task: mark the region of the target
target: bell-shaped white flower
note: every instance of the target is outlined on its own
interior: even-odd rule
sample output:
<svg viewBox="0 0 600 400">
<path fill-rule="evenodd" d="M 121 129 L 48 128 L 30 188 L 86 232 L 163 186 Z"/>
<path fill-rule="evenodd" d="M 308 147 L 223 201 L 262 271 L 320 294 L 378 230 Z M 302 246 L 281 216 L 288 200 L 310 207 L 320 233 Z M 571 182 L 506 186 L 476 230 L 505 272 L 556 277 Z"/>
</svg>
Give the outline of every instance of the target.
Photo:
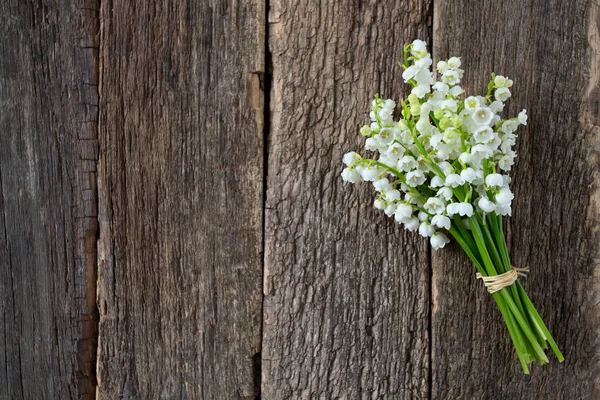
<svg viewBox="0 0 600 400">
<path fill-rule="evenodd" d="M 504 106 L 503 102 L 496 100 L 489 105 L 489 108 L 495 113 L 503 112 Z"/>
<path fill-rule="evenodd" d="M 401 198 L 401 194 L 398 190 L 394 189 L 393 189 L 385 192 L 385 199 L 389 202 L 398 200 Z"/>
<path fill-rule="evenodd" d="M 502 87 L 503 88 L 496 89 L 494 93 L 494 95 L 495 99 L 499 101 L 504 102 L 510 98 L 511 96 L 510 90 L 508 88 Z"/>
<path fill-rule="evenodd" d="M 488 126 L 481 126 L 474 131 L 473 135 L 473 139 L 474 139 L 476 143 L 482 143 L 486 144 L 490 142 L 494 137 L 494 131 Z"/>
<path fill-rule="evenodd" d="M 451 96 L 456 97 L 460 96 L 464 91 L 460 86 L 456 85 L 452 87 L 451 86 L 449 93 Z"/>
<path fill-rule="evenodd" d="M 360 174 L 354 169 L 348 168 L 348 167 L 343 170 L 341 175 L 343 180 L 347 182 L 353 183 L 357 183 L 362 181 L 363 180 Z"/>
<path fill-rule="evenodd" d="M 499 168 L 503 170 L 504 171 L 510 171 L 514 163 L 514 160 L 516 155 L 514 152 L 510 151 L 503 156 L 499 159 L 497 164 Z"/>
<path fill-rule="evenodd" d="M 354 152 L 348 152 L 350 153 L 346 153 L 343 157 L 343 162 L 346 166 L 350 166 L 356 162 L 358 162 L 362 158 L 358 153 Z"/>
<path fill-rule="evenodd" d="M 468 217 L 472 216 L 474 211 L 472 205 L 469 203 L 463 202 L 461 203 L 452 203 L 448 205 L 446 209 L 448 214 L 449 215 L 453 215 L 458 214 L 462 216 L 466 216 Z"/>
<path fill-rule="evenodd" d="M 431 223 L 439 228 L 441 228 L 449 230 L 451 227 L 451 221 L 449 217 L 442 215 L 434 215 L 431 220 Z"/>
<path fill-rule="evenodd" d="M 412 217 L 403 222 L 403 223 L 406 229 L 410 230 L 408 231 L 413 231 L 417 230 L 420 225 L 420 222 L 418 218 L 416 217 Z"/>
<path fill-rule="evenodd" d="M 445 61 L 439 61 L 436 66 L 437 71 L 441 74 L 443 74 L 450 69 L 450 68 L 447 62 Z"/>
<path fill-rule="evenodd" d="M 450 163 L 446 161 L 445 161 L 438 163 L 438 166 L 446 176 L 453 173 L 454 169 Z"/>
<path fill-rule="evenodd" d="M 415 170 L 408 172 L 406 175 L 406 184 L 412 187 L 416 187 L 424 183 L 426 179 L 425 175 L 424 174 L 421 170 Z"/>
<path fill-rule="evenodd" d="M 402 76 L 404 80 L 405 83 L 407 83 L 412 79 L 413 79 L 415 75 L 419 72 L 419 70 L 415 65 L 409 67 L 403 71 Z"/>
<path fill-rule="evenodd" d="M 394 140 L 395 133 L 393 129 L 389 128 L 382 128 L 379 134 L 375 135 L 375 139 L 377 140 L 380 147 L 380 148 L 384 148 L 391 144 Z"/>
<path fill-rule="evenodd" d="M 373 137 L 369 137 L 371 138 L 367 138 L 365 142 L 365 149 L 371 151 L 378 151 L 379 147 L 379 142 Z"/>
<path fill-rule="evenodd" d="M 490 187 L 500 187 L 504 185 L 504 179 L 502 175 L 500 174 L 494 173 L 486 176 L 485 181 L 486 185 Z"/>
<path fill-rule="evenodd" d="M 393 188 L 388 179 L 386 178 L 382 178 L 378 180 L 373 182 L 373 185 L 376 191 L 380 192 L 385 191 L 389 191 L 393 189 Z"/>
<path fill-rule="evenodd" d="M 418 98 L 423 98 L 430 90 L 430 86 L 426 84 L 422 84 L 424 85 L 419 85 L 413 88 L 411 92 L 411 93 L 415 94 Z"/>
<path fill-rule="evenodd" d="M 398 162 L 398 169 L 404 172 L 408 172 L 416 168 L 417 168 L 418 164 L 414 157 L 413 157 L 409 155 L 404 155 Z"/>
<path fill-rule="evenodd" d="M 491 212 L 495 211 L 496 207 L 497 206 L 486 197 L 480 197 L 478 201 L 477 202 L 478 207 L 483 211 L 488 213 Z"/>
<path fill-rule="evenodd" d="M 447 187 L 443 187 L 439 189 L 436 195 L 437 196 L 446 200 L 447 201 L 451 200 L 454 194 L 453 193 L 451 188 Z"/>
<path fill-rule="evenodd" d="M 388 204 L 384 210 L 384 213 L 389 217 L 395 214 L 396 210 L 397 207 L 395 203 L 388 203 Z"/>
<path fill-rule="evenodd" d="M 498 204 L 496 206 L 495 213 L 499 215 L 506 216 L 506 215 L 510 216 L 512 214 L 512 210 L 510 205 L 506 205 Z"/>
<path fill-rule="evenodd" d="M 485 107 L 480 107 L 475 110 L 471 115 L 471 119 L 477 127 L 481 126 L 485 126 L 490 124 L 493 118 L 494 114 L 489 108 Z"/>
<path fill-rule="evenodd" d="M 440 214 L 444 211 L 445 207 L 445 202 L 440 199 L 436 197 L 431 197 L 424 203 L 423 207 L 428 213 L 433 214 Z"/>
<path fill-rule="evenodd" d="M 430 223 L 426 221 L 421 223 L 418 230 L 420 235 L 424 237 L 431 237 L 435 232 L 435 227 L 430 224 Z"/>
<path fill-rule="evenodd" d="M 508 188 L 504 188 L 499 191 L 499 193 L 495 195 L 495 200 L 498 205 L 510 205 L 513 199 L 514 199 L 514 195 L 510 189 Z"/>
<path fill-rule="evenodd" d="M 436 82 L 433 86 L 434 89 L 438 92 L 439 92 L 445 96 L 447 95 L 450 89 L 450 87 L 446 84 L 442 82 Z"/>
<path fill-rule="evenodd" d="M 450 241 L 448 237 L 443 233 L 438 231 L 439 232 L 437 232 L 431 236 L 430 242 L 433 249 L 440 249 L 444 247 Z"/>
<path fill-rule="evenodd" d="M 395 217 L 396 221 L 401 222 L 403 222 L 407 220 L 411 217 L 412 217 L 413 211 L 413 207 L 407 204 L 402 204 L 402 203 L 397 205 L 395 212 Z"/>
<path fill-rule="evenodd" d="M 387 202 L 381 198 L 377 198 L 374 203 L 374 206 L 376 209 L 383 210 L 387 207 Z"/>
<path fill-rule="evenodd" d="M 382 171 L 378 166 L 370 165 L 369 166 L 363 169 L 361 173 L 362 177 L 365 181 L 374 181 L 378 179 L 382 172 Z"/>
<path fill-rule="evenodd" d="M 461 171 L 460 175 L 464 182 L 471 183 L 477 178 L 477 171 L 470 167 L 462 171 Z"/>
<path fill-rule="evenodd" d="M 463 179 L 460 175 L 456 174 L 451 174 L 446 177 L 446 181 L 445 182 L 446 186 L 453 188 L 455 188 L 464 184 L 464 180 Z"/>
<path fill-rule="evenodd" d="M 430 187 L 435 188 L 441 187 L 445 184 L 444 180 L 440 177 L 436 175 L 432 178 L 430 183 Z"/>
<path fill-rule="evenodd" d="M 451 69 L 456 69 L 460 67 L 461 66 L 461 62 L 459 57 L 452 57 L 448 59 L 448 67 Z"/>
<path fill-rule="evenodd" d="M 527 112 L 524 108 L 518 115 L 518 122 L 522 125 L 527 125 L 528 115 L 527 117 Z"/>
<path fill-rule="evenodd" d="M 465 110 L 474 111 L 480 107 L 480 104 L 478 98 L 474 96 L 471 96 L 464 100 L 464 106 Z"/>
</svg>

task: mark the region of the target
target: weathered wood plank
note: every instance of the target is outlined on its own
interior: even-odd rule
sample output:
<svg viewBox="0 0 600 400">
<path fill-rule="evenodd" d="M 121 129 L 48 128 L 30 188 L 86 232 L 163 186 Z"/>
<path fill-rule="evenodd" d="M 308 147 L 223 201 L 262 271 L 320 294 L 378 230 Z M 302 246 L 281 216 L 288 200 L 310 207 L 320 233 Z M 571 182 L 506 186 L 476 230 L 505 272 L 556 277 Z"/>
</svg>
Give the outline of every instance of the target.
<svg viewBox="0 0 600 400">
<path fill-rule="evenodd" d="M 599 11 L 592 1 L 551 2 L 538 0 L 482 1 L 435 1 L 434 56 L 438 59 L 460 54 L 466 71 L 465 88 L 472 92 L 484 90 L 492 70 L 509 76 L 516 82 L 507 112 L 515 114 L 522 108 L 528 108 L 529 125 L 520 131 L 518 161 L 513 172 L 513 185 L 516 195 L 513 217 L 509 221 L 509 245 L 513 261 L 518 266 L 530 266 L 531 274 L 523 283 L 567 358 L 563 364 L 556 363 L 533 369 L 531 378 L 525 377 L 520 369 L 501 316 L 492 299 L 475 279 L 475 271 L 457 246 L 434 254 L 433 363 L 432 398 L 539 399 L 576 399 L 599 398 L 599 361 L 597 352 L 600 317 L 598 313 L 598 259 L 600 195 L 599 189 L 598 104 L 600 93 Z"/>
<path fill-rule="evenodd" d="M 427 1 L 365 3 L 349 1 L 301 2 L 271 1 L 269 43 L 272 51 L 273 71 L 266 221 L 263 346 L 263 397 L 268 399 L 353 398 L 426 398 L 428 391 L 429 257 L 426 243 L 414 234 L 408 234 L 392 220 L 373 210 L 374 192 L 368 186 L 354 187 L 343 185 L 340 176 L 343 152 L 360 149 L 359 127 L 367 121 L 370 101 L 375 93 L 396 99 L 406 92 L 397 62 L 402 56 L 402 44 L 417 37 L 427 38 L 432 5 Z"/>
<path fill-rule="evenodd" d="M 97 143 L 97 47 L 98 17 L 96 0 L 73 2 L 57 0 L 42 2 L 7 0 L 0 7 L 0 173 L 0 399 L 93 399 L 95 391 L 95 355 L 97 328 L 97 315 L 95 286 L 97 221 L 96 178 Z"/>
<path fill-rule="evenodd" d="M 107 0 L 101 4 L 101 97 L 99 138 L 101 150 L 99 167 L 100 221 L 98 302 L 100 311 L 98 398 L 200 398 L 209 399 L 254 398 L 259 389 L 255 376 L 260 345 L 260 325 L 262 266 L 263 94 L 259 83 L 264 66 L 265 5 L 262 1 L 232 2 L 219 0 L 202 2 L 135 2 Z"/>
</svg>

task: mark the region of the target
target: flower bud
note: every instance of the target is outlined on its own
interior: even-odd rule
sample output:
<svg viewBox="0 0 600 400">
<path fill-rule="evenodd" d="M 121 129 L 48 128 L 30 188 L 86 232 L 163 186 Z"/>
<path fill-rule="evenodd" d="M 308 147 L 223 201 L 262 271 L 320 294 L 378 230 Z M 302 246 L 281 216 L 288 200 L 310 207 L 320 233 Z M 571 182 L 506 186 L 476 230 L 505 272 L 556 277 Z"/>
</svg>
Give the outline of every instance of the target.
<svg viewBox="0 0 600 400">
<path fill-rule="evenodd" d="M 444 110 L 438 108 L 434 110 L 434 117 L 439 120 L 444 117 Z"/>
<path fill-rule="evenodd" d="M 420 104 L 420 102 L 418 96 L 415 94 L 412 93 L 408 96 L 408 100 L 411 105 L 418 103 Z"/>
<path fill-rule="evenodd" d="M 444 131 L 451 127 L 452 125 L 452 120 L 446 117 L 445 117 L 440 120 L 439 125 L 440 129 Z"/>
<path fill-rule="evenodd" d="M 421 113 L 421 106 L 418 102 L 417 104 L 411 105 L 410 110 L 411 114 L 415 116 L 419 116 Z"/>
<path fill-rule="evenodd" d="M 456 116 L 452 117 L 452 123 L 454 127 L 459 128 L 462 126 L 462 118 L 459 116 Z"/>
<path fill-rule="evenodd" d="M 366 136 L 368 136 L 367 137 L 372 135 L 372 131 L 370 127 L 368 125 L 364 125 L 360 130 L 361 135 Z"/>
</svg>

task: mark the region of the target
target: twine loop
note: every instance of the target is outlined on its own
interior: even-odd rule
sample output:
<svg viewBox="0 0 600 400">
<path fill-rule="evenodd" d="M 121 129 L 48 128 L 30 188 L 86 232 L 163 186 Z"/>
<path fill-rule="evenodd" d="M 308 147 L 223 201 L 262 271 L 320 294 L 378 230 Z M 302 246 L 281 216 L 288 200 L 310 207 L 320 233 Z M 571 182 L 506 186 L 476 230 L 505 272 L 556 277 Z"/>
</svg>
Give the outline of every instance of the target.
<svg viewBox="0 0 600 400">
<path fill-rule="evenodd" d="M 484 276 L 479 273 L 476 273 L 476 278 L 482 280 L 489 293 L 494 293 L 500 290 L 513 284 L 517 280 L 519 276 L 525 277 L 529 271 L 529 267 L 519 268 L 513 266 L 509 271 L 502 274 L 491 276 Z"/>
</svg>

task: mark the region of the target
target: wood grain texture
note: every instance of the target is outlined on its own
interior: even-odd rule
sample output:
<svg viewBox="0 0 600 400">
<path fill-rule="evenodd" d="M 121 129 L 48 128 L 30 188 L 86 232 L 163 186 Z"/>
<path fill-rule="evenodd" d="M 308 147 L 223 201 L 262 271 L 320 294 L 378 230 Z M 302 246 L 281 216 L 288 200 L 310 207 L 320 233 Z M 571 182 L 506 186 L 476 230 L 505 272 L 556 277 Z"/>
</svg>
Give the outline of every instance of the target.
<svg viewBox="0 0 600 400">
<path fill-rule="evenodd" d="M 523 376 L 501 316 L 492 299 L 475 279 L 475 271 L 457 245 L 433 255 L 433 353 L 432 398 L 447 399 L 467 398 L 496 399 L 591 399 L 600 397 L 598 345 L 599 322 L 598 303 L 600 200 L 598 103 L 600 99 L 599 7 L 589 0 L 562 2 L 528 0 L 492 1 L 435 1 L 434 55 L 437 60 L 453 55 L 461 55 L 465 71 L 465 89 L 471 93 L 484 91 L 492 71 L 511 77 L 515 82 L 507 111 L 512 116 L 523 108 L 528 108 L 529 124 L 519 130 L 518 161 L 512 173 L 515 197 L 513 217 L 509 219 L 508 240 L 513 263 L 518 266 L 529 266 L 532 272 L 523 284 L 566 357 L 566 361 L 560 365 L 552 355 L 552 364 L 533 368 L 530 377 Z"/>
<path fill-rule="evenodd" d="M 375 93 L 395 99 L 406 92 L 397 62 L 402 56 L 402 44 L 416 37 L 427 38 L 432 5 L 426 1 L 392 2 L 328 1 L 322 2 L 273 0 L 270 4 L 269 23 L 269 43 L 272 54 L 273 74 L 266 216 L 262 390 L 264 399 L 357 398 L 426 398 L 428 393 L 429 257 L 425 241 L 413 234 L 408 234 L 392 220 L 373 209 L 374 192 L 371 187 L 344 185 L 340 176 L 343 153 L 361 148 L 360 126 L 367 122 L 370 102 Z"/>
<path fill-rule="evenodd" d="M 95 391 L 95 357 L 97 322 L 95 283 L 97 220 L 96 163 L 98 150 L 97 139 L 97 65 L 98 18 L 95 1 L 68 2 L 59 0 L 43 2 L 10 1 L 0 4 L 0 160 L 0 399 L 92 399 Z"/>
<path fill-rule="evenodd" d="M 219 0 L 202 2 L 134 2 L 106 0 L 101 4 L 101 105 L 99 135 L 101 150 L 99 166 L 100 220 L 98 303 L 100 310 L 98 399 L 136 398 L 143 399 L 201 398 L 206 399 L 254 398 L 259 390 L 255 372 L 260 345 L 262 261 L 263 97 L 260 84 L 264 63 L 265 6 L 261 1 L 233 2 Z"/>
</svg>

